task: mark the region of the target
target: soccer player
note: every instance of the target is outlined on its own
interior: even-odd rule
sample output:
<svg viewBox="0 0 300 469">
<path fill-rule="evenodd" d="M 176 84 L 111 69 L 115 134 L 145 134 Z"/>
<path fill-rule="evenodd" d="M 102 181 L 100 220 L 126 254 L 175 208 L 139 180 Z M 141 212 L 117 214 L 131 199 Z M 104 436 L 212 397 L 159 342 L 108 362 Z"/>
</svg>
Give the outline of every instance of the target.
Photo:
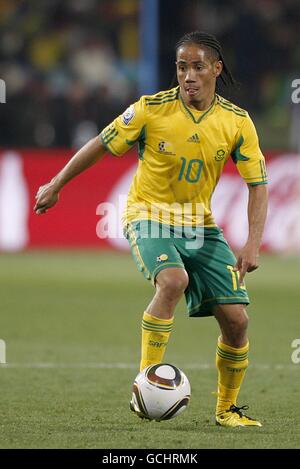
<svg viewBox="0 0 300 469">
<path fill-rule="evenodd" d="M 235 82 L 224 60 L 220 44 L 213 35 L 196 31 L 183 36 L 175 46 L 178 87 L 149 96 L 143 96 L 83 147 L 51 181 L 37 191 L 35 210 L 38 215 L 44 213 L 57 202 L 60 190 L 71 179 L 98 161 L 108 151 L 118 158 L 138 142 L 139 165 L 130 188 L 124 222 L 124 230 L 138 268 L 155 285 L 155 294 L 142 317 L 142 346 L 140 370 L 149 365 L 162 362 L 171 331 L 175 307 L 184 293 L 190 317 L 197 317 L 213 315 L 219 323 L 221 334 L 218 340 L 216 355 L 218 381 L 216 423 L 226 427 L 262 426 L 260 422 L 245 415 L 243 411 L 247 406 L 237 407 L 237 398 L 248 364 L 249 344 L 247 334 L 248 317 L 244 307 L 250 302 L 244 283 L 245 273 L 257 269 L 260 245 L 267 211 L 267 181 L 265 164 L 254 125 L 247 112 L 216 93 L 217 80 L 221 80 L 226 84 Z M 225 164 L 230 156 L 249 189 L 248 209 L 249 233 L 247 241 L 236 259 L 212 216 L 210 201 Z M 131 410 L 138 411 L 132 400 Z M 184 228 L 178 236 L 178 227 Z"/>
</svg>

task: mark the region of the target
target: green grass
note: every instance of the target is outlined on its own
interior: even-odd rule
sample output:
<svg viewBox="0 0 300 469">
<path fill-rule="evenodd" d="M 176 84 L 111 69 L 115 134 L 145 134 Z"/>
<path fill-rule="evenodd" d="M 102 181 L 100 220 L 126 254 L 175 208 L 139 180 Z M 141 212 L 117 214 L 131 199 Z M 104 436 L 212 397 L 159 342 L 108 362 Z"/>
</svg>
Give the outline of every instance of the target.
<svg viewBox="0 0 300 469">
<path fill-rule="evenodd" d="M 137 271 L 131 258 L 127 255 L 93 252 L 62 252 L 45 253 L 37 252 L 1 256 L 0 287 L 1 306 L 0 337 L 6 341 L 8 366 L 0 365 L 0 416 L 0 448 L 300 448 L 300 411 L 299 400 L 300 366 L 291 363 L 291 340 L 300 337 L 299 314 L 299 259 L 287 258 L 262 257 L 260 269 L 246 278 L 253 304 L 247 309 L 250 316 L 251 363 L 240 396 L 240 403 L 250 405 L 249 415 L 262 419 L 263 428 L 229 430 L 214 426 L 215 397 L 211 394 L 216 388 L 216 373 L 214 366 L 216 340 L 218 333 L 217 323 L 213 318 L 187 319 L 184 302 L 177 307 L 175 327 L 165 358 L 183 368 L 190 380 L 192 388 L 191 404 L 183 414 L 173 420 L 159 423 L 138 420 L 128 409 L 132 382 L 138 370 L 141 314 L 153 295 L 152 288 Z"/>
</svg>

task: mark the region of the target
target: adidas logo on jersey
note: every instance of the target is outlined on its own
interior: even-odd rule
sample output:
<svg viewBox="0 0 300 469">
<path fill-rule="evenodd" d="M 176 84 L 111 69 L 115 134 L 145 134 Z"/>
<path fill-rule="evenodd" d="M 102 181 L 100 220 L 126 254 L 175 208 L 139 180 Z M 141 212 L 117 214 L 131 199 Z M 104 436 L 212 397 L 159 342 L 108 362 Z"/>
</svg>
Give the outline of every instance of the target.
<svg viewBox="0 0 300 469">
<path fill-rule="evenodd" d="M 200 141 L 200 139 L 197 133 L 194 134 L 186 140 L 188 141 L 186 142 L 199 143 Z"/>
</svg>

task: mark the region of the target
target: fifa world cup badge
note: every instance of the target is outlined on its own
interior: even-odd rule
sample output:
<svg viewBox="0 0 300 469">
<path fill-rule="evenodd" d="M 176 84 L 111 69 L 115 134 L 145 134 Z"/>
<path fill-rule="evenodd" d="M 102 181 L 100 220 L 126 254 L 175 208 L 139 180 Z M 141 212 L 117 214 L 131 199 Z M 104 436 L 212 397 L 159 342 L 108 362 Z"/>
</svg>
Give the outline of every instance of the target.
<svg viewBox="0 0 300 469">
<path fill-rule="evenodd" d="M 128 107 L 122 115 L 122 119 L 125 125 L 128 125 L 133 118 L 135 114 L 133 105 L 132 107 L 131 105 L 130 107 Z"/>
</svg>

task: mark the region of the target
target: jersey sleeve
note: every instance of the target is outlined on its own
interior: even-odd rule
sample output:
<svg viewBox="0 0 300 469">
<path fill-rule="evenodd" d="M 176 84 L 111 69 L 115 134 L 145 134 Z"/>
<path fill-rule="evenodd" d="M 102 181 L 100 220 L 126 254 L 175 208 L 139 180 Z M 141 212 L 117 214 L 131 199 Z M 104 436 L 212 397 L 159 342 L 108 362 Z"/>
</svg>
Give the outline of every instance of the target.
<svg viewBox="0 0 300 469">
<path fill-rule="evenodd" d="M 121 156 L 126 152 L 140 139 L 145 127 L 146 117 L 146 107 L 144 103 L 144 98 L 142 97 L 139 101 L 128 107 L 123 114 L 119 115 L 114 121 L 102 130 L 100 137 L 107 150 L 116 156 Z"/>
<path fill-rule="evenodd" d="M 238 169 L 239 173 L 246 183 L 252 185 L 267 184 L 267 176 L 265 163 L 265 159 L 261 151 L 257 134 L 254 124 L 248 114 L 247 115 L 237 135 L 237 136 L 234 148 L 231 154 L 232 158 Z"/>
</svg>

